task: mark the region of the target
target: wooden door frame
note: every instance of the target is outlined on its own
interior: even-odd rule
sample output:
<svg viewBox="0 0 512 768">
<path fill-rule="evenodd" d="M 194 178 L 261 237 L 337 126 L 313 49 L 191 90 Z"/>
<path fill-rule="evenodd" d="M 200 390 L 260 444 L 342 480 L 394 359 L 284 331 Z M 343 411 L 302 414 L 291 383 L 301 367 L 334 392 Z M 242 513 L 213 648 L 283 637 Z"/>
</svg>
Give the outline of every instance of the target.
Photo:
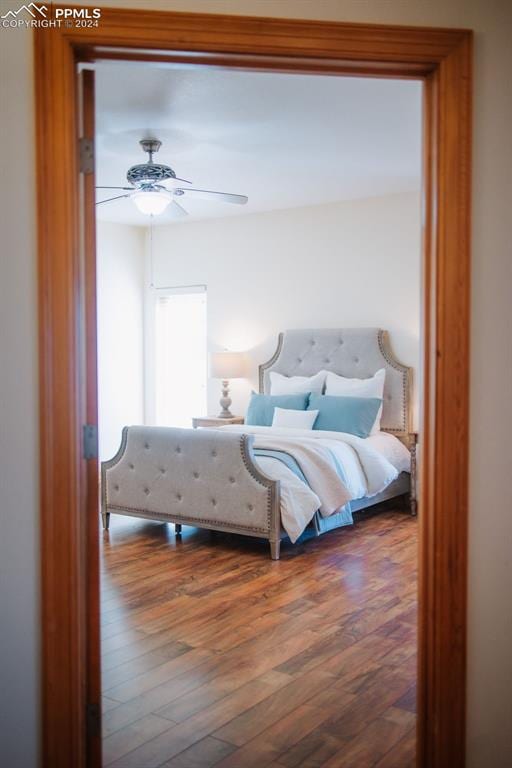
<svg viewBox="0 0 512 768">
<path fill-rule="evenodd" d="M 423 393 L 420 510 L 418 765 L 422 768 L 462 768 L 465 760 L 467 510 L 470 295 L 470 222 L 472 35 L 470 31 L 199 14 L 103 9 L 98 28 L 35 29 L 36 120 L 38 213 L 41 474 L 43 765 L 47 768 L 98 766 L 97 749 L 87 752 L 87 718 L 88 690 L 98 690 L 98 676 L 86 661 L 97 651 L 98 637 L 92 637 L 85 617 L 98 613 L 97 561 L 88 562 L 87 551 L 98 547 L 97 525 L 90 525 L 87 548 L 82 539 L 88 485 L 97 478 L 97 462 L 87 463 L 82 456 L 82 435 L 87 389 L 96 387 L 95 373 L 84 369 L 84 277 L 80 257 L 79 171 L 77 145 L 77 62 L 108 58 L 168 61 L 293 72 L 338 73 L 423 79 L 425 87 L 423 317 Z"/>
</svg>

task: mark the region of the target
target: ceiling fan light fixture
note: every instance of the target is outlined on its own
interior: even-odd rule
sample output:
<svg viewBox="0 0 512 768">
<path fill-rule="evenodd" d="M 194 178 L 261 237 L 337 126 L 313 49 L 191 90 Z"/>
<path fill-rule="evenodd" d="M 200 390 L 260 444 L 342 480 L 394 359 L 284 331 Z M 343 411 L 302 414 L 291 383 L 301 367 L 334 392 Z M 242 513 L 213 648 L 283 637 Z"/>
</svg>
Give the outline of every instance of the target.
<svg viewBox="0 0 512 768">
<path fill-rule="evenodd" d="M 159 215 L 165 211 L 171 201 L 171 195 L 163 191 L 157 190 L 146 190 L 133 193 L 130 197 L 140 212 L 146 215 Z"/>
</svg>

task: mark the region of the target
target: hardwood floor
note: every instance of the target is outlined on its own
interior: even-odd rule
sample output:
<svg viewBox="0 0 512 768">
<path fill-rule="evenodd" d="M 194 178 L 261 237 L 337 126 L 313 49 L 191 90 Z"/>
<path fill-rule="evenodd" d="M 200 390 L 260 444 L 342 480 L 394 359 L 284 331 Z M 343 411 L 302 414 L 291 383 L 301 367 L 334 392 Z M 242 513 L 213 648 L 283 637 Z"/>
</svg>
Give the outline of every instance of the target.
<svg viewBox="0 0 512 768">
<path fill-rule="evenodd" d="M 269 560 L 266 542 L 186 528 L 181 541 L 175 539 L 173 526 L 112 515 L 110 534 L 104 534 L 102 560 L 102 625 L 104 766 L 115 768 L 337 768 L 408 768 L 414 765 L 415 730 L 417 522 L 407 514 L 388 508 L 376 515 L 362 517 L 357 525 L 313 538 L 298 546 L 283 544 L 281 561 Z"/>
</svg>

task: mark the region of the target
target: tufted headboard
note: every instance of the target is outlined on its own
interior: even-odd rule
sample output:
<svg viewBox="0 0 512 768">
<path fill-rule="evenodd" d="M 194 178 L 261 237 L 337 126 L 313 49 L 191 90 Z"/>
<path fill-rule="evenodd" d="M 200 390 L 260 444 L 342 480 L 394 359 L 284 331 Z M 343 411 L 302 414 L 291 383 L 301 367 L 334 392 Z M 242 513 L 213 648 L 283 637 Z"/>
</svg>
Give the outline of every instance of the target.
<svg viewBox="0 0 512 768">
<path fill-rule="evenodd" d="M 348 328 L 344 329 L 319 329 L 289 330 L 279 334 L 277 350 L 269 361 L 259 366 L 259 390 L 264 393 L 269 391 L 269 372 L 273 371 L 289 376 L 299 375 L 310 376 L 322 370 L 327 370 L 346 377 L 361 378 L 371 377 L 378 370 L 384 367 L 386 372 L 381 428 L 386 431 L 405 436 L 411 431 L 410 409 L 411 368 L 403 365 L 396 360 L 390 349 L 387 332 L 377 328 Z"/>
</svg>

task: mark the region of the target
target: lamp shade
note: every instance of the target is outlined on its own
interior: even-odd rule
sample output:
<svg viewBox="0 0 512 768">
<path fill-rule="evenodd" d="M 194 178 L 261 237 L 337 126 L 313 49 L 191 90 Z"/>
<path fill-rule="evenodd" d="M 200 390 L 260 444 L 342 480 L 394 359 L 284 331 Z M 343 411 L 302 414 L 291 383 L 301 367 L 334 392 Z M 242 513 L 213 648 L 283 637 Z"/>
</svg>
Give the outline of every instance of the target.
<svg viewBox="0 0 512 768">
<path fill-rule="evenodd" d="M 210 354 L 210 376 L 217 379 L 228 380 L 236 378 L 245 378 L 245 355 L 241 352 L 233 352 L 225 351 Z"/>
<path fill-rule="evenodd" d="M 171 201 L 171 195 L 164 191 L 152 190 L 141 190 L 131 195 L 132 200 L 140 212 L 147 215 L 160 215 L 167 207 Z"/>
</svg>

